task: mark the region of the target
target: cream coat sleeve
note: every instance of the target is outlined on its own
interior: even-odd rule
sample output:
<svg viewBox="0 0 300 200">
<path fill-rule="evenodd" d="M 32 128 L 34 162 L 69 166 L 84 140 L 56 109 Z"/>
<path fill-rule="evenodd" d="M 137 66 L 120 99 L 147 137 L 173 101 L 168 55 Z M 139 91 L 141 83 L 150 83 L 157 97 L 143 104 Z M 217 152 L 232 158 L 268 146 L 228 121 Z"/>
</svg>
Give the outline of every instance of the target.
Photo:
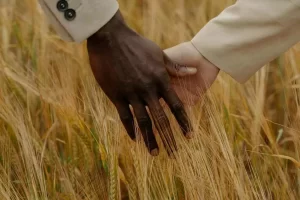
<svg viewBox="0 0 300 200">
<path fill-rule="evenodd" d="M 68 4 L 62 3 L 64 4 L 58 7 L 58 3 L 64 1 L 54 0 L 39 0 L 39 2 L 50 22 L 56 31 L 59 36 L 63 39 L 67 41 L 71 41 L 80 42 L 86 39 L 93 34 L 108 22 L 115 14 L 118 10 L 119 6 L 116 0 L 65 0 Z"/>
<path fill-rule="evenodd" d="M 216 66 L 230 75 L 239 82 L 244 82 L 260 68 L 290 48 L 300 40 L 300 0 L 238 0 L 236 4 L 224 10 L 220 15 L 213 19 L 192 39 L 192 43 L 200 53 Z"/>
</svg>

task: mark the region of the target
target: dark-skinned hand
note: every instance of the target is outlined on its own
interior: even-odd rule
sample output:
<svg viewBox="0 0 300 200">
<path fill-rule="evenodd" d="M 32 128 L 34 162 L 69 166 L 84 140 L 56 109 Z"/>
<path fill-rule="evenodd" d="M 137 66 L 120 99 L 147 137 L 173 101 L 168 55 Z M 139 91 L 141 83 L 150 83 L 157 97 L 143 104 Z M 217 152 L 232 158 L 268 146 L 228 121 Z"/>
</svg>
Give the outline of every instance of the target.
<svg viewBox="0 0 300 200">
<path fill-rule="evenodd" d="M 136 33 L 126 25 L 119 10 L 116 15 L 102 28 L 87 40 L 87 44 L 91 68 L 96 79 L 102 89 L 116 107 L 122 122 L 131 139 L 135 139 L 134 117 L 135 115 L 137 123 L 149 152 L 153 155 L 158 155 L 158 146 L 153 132 L 151 119 L 149 115 L 150 114 L 169 155 L 177 149 L 170 125 L 169 121 L 159 101 L 162 97 L 170 108 L 180 126 L 183 133 L 188 138 L 192 132 L 189 119 L 182 103 L 175 92 L 171 87 L 169 74 L 171 70 L 166 70 L 172 68 L 177 69 L 175 64 L 170 61 L 159 47 L 154 43 Z M 189 74 L 188 69 L 184 69 L 183 73 Z M 133 113 L 131 111 L 129 105 L 132 105 Z M 146 107 L 147 107 L 150 113 L 148 113 Z"/>
</svg>

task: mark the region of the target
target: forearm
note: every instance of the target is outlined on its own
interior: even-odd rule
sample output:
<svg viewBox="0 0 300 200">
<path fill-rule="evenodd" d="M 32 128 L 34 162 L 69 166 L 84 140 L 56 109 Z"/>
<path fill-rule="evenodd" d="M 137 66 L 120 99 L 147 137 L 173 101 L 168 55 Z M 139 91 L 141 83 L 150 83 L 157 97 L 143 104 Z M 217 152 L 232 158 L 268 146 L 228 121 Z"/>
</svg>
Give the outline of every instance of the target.
<svg viewBox="0 0 300 200">
<path fill-rule="evenodd" d="M 71 0 L 67 1 L 68 5 L 68 9 L 74 10 L 69 17 L 66 13 L 67 9 L 58 8 L 57 5 L 59 1 L 57 0 L 39 0 L 41 6 L 49 19 L 49 21 L 56 31 L 59 36 L 63 39 L 67 41 L 71 41 L 80 42 L 88 38 L 95 33 L 107 23 L 111 20 L 118 10 L 119 6 L 116 0 Z"/>
<path fill-rule="evenodd" d="M 236 4 L 223 11 L 219 16 L 212 20 L 193 38 L 192 42 L 199 52 L 211 62 L 240 82 L 244 82 L 260 68 L 287 50 L 299 41 L 300 37 L 300 0 L 239 0 Z"/>
</svg>

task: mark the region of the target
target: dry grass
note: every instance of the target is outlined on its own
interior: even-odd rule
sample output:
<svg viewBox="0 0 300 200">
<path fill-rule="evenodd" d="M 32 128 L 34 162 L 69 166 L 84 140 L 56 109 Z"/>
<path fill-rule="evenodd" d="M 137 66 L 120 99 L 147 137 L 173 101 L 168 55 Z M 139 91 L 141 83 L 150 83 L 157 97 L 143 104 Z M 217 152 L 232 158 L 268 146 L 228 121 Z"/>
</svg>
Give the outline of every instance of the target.
<svg viewBox="0 0 300 200">
<path fill-rule="evenodd" d="M 296 46 L 264 68 L 245 85 L 239 85 L 223 74 L 219 77 L 203 102 L 189 110 L 197 135 L 194 139 L 188 142 L 181 135 L 173 118 L 171 118 L 176 138 L 181 147 L 177 160 L 170 160 L 163 150 L 158 158 L 150 157 L 141 142 L 134 143 L 130 141 L 120 123 L 115 110 L 96 84 L 89 67 L 84 44 L 80 45 L 62 42 L 58 37 L 50 31 L 44 17 L 35 0 L 0 0 L 0 173 L 0 200 L 89 199 L 171 200 L 226 199 L 300 199 L 300 154 L 299 121 L 300 53 Z M 171 1 L 151 0 L 120 0 L 121 8 L 129 24 L 142 34 L 153 40 L 165 48 L 190 39 L 209 19 L 215 16 L 226 6 L 232 4 L 233 0 L 175 0 Z"/>
</svg>

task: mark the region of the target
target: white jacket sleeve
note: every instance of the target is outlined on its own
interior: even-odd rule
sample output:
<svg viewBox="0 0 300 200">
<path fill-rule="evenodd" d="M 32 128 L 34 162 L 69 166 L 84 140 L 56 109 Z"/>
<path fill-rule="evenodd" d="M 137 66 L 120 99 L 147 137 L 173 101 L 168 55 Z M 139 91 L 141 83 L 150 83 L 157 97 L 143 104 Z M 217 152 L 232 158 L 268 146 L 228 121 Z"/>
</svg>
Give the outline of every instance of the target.
<svg viewBox="0 0 300 200">
<path fill-rule="evenodd" d="M 193 44 L 199 52 L 211 62 L 240 82 L 244 82 L 260 68 L 286 51 L 300 40 L 300 0 L 238 0 L 236 4 L 226 9 L 218 16 L 210 21 L 192 40 Z"/>
<path fill-rule="evenodd" d="M 116 0 L 39 0 L 40 4 L 48 18 L 50 22 L 53 26 L 57 33 L 63 39 L 67 41 L 71 41 L 80 42 L 86 39 L 96 32 L 110 20 L 115 14 L 118 10 L 119 6 Z"/>
</svg>

